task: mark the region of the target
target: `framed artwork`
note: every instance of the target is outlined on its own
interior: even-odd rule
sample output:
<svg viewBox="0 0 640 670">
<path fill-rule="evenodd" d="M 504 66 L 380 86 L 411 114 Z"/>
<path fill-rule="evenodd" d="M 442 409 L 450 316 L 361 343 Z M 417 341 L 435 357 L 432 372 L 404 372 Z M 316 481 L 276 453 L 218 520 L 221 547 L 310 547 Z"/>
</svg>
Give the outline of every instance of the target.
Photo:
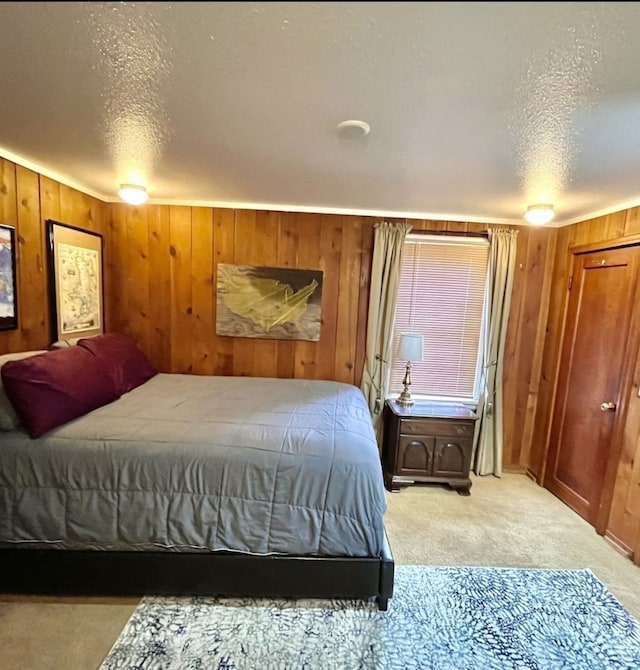
<svg viewBox="0 0 640 670">
<path fill-rule="evenodd" d="M 50 295 L 52 322 L 52 341 L 81 337 L 90 337 L 104 332 L 103 267 L 102 235 L 52 220 L 47 220 Z"/>
<path fill-rule="evenodd" d="M 310 270 L 238 265 L 218 263 L 217 272 L 216 335 L 237 337 L 318 341 L 320 336 L 323 271 L 319 270 Z"/>
<path fill-rule="evenodd" d="M 0 224 L 0 331 L 17 329 L 18 325 L 17 292 L 16 255 L 16 245 L 15 228 L 11 226 Z"/>
</svg>

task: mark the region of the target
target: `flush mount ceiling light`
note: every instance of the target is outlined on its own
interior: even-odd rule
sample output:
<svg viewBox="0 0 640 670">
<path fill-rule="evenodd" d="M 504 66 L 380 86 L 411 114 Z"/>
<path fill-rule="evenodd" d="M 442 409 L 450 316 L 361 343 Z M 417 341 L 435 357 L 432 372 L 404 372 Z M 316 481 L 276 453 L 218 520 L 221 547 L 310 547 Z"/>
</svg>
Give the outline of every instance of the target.
<svg viewBox="0 0 640 670">
<path fill-rule="evenodd" d="M 136 206 L 142 204 L 148 200 L 148 194 L 146 189 L 144 186 L 133 184 L 121 184 L 118 194 L 125 203 Z"/>
<path fill-rule="evenodd" d="M 542 225 L 551 221 L 554 216 L 554 206 L 550 204 L 536 204 L 528 207 L 524 215 L 525 220 L 531 224 L 536 225 Z"/>
<path fill-rule="evenodd" d="M 354 139 L 364 137 L 370 133 L 370 126 L 366 122 L 359 120 L 345 120 L 337 125 L 337 131 L 340 136 L 345 138 Z"/>
</svg>

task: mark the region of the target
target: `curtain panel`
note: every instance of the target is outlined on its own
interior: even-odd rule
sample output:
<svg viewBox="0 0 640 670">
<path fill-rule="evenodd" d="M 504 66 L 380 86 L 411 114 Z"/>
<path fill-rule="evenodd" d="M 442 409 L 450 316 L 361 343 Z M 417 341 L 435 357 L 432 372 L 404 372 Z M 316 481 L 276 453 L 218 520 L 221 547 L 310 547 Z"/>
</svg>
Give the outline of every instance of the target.
<svg viewBox="0 0 640 670">
<path fill-rule="evenodd" d="M 503 374 L 504 352 L 514 275 L 518 231 L 509 229 L 489 229 L 490 246 L 486 289 L 487 325 L 484 337 L 483 362 L 483 391 L 477 410 L 479 417 L 472 460 L 474 472 L 479 475 L 492 474 L 499 477 L 502 473 L 503 447 Z"/>
<path fill-rule="evenodd" d="M 361 389 L 367 399 L 378 441 L 381 445 L 382 420 L 381 420 L 385 397 L 388 391 L 392 349 L 392 338 L 402 257 L 405 239 L 413 226 L 406 223 L 381 222 L 374 224 L 374 241 L 369 301 L 365 361 Z"/>
</svg>

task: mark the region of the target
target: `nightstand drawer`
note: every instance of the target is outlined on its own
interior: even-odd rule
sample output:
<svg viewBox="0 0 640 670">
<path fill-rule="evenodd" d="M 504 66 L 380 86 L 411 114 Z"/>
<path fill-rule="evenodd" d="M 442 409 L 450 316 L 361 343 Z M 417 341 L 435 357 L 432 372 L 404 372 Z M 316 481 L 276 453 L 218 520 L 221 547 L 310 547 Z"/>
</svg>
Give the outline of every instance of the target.
<svg viewBox="0 0 640 670">
<path fill-rule="evenodd" d="M 472 437 L 474 430 L 474 424 L 468 422 L 464 423 L 453 421 L 434 419 L 402 419 L 400 423 L 400 430 L 401 434 L 414 435 L 430 435 L 445 436 Z"/>
</svg>

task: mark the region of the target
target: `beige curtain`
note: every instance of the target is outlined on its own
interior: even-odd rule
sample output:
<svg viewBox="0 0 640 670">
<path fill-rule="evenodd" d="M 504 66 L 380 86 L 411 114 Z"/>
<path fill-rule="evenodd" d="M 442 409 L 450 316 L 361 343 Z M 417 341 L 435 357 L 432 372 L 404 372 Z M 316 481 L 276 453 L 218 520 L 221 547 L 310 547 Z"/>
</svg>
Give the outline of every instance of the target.
<svg viewBox="0 0 640 670">
<path fill-rule="evenodd" d="M 517 231 L 508 229 L 489 230 L 489 240 L 490 244 L 486 299 L 487 315 L 487 329 L 484 335 L 483 374 L 483 391 L 477 411 L 480 418 L 477 423 L 475 451 L 473 459 L 473 471 L 479 475 L 492 474 L 499 477 L 502 473 L 503 439 L 503 366 L 505 342 L 515 267 Z"/>
<path fill-rule="evenodd" d="M 388 388 L 393 329 L 402 256 L 405 238 L 412 228 L 411 224 L 382 222 L 374 225 L 374 241 L 368 315 L 365 360 L 361 388 L 368 402 L 379 443 L 381 435 L 381 419 L 385 396 Z"/>
</svg>

